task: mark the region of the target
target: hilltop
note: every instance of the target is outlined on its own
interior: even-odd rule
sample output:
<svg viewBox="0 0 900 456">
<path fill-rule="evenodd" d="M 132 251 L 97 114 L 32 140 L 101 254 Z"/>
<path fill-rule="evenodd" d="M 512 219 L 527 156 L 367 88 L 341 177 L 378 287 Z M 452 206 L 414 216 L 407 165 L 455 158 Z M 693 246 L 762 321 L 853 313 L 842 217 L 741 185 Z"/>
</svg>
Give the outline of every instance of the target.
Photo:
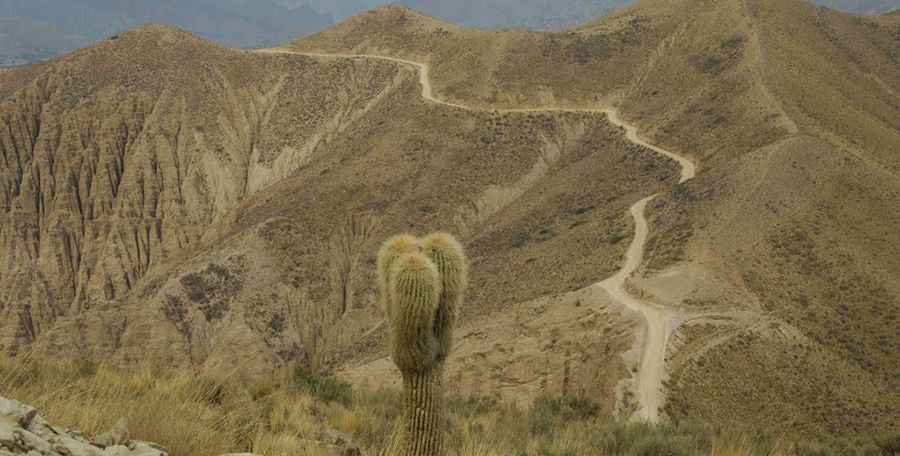
<svg viewBox="0 0 900 456">
<path fill-rule="evenodd" d="M 669 414 L 674 417 L 709 416 L 732 424 L 790 422 L 807 432 L 864 431 L 870 426 L 884 429 L 897 407 L 884 402 L 898 386 L 890 373 L 898 369 L 895 326 L 898 306 L 898 238 L 889 233 L 898 221 L 891 207 L 900 189 L 896 151 L 900 148 L 898 48 L 900 37 L 884 17 L 852 16 L 798 1 L 736 0 L 709 2 L 690 0 L 670 2 L 648 0 L 570 32 L 554 34 L 517 31 L 495 32 L 460 28 L 400 7 L 386 7 L 355 17 L 328 30 L 292 44 L 291 50 L 386 55 L 429 63 L 436 96 L 468 105 L 499 107 L 555 106 L 582 107 L 604 102 L 615 103 L 655 142 L 699 161 L 700 177 L 666 194 L 649 208 L 653 223 L 648 259 L 636 285 L 650 298 L 698 316 L 683 324 L 670 347 Z"/>
<path fill-rule="evenodd" d="M 332 24 L 332 18 L 308 6 L 301 6 L 290 9 L 268 0 L 256 0 L 252 2 L 208 0 L 136 0 L 125 2 L 102 0 L 0 0 L 0 66 L 16 66 L 52 58 L 92 44 L 121 32 L 150 23 L 161 23 L 185 28 L 199 35 L 232 47 L 256 47 L 270 45 L 320 30 Z"/>
</svg>

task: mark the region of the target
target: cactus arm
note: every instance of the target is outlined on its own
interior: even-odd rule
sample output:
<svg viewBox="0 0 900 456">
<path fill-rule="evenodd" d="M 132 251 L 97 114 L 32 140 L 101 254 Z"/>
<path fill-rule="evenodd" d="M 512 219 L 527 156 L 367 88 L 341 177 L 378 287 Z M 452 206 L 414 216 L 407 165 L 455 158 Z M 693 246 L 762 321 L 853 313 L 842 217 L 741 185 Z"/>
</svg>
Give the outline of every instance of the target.
<svg viewBox="0 0 900 456">
<path fill-rule="evenodd" d="M 420 253 L 404 253 L 395 262 L 392 268 L 388 299 L 393 304 L 392 339 L 392 355 L 395 363 L 402 372 L 410 371 L 419 372 L 432 368 L 436 360 L 437 344 L 433 334 L 433 327 L 441 290 L 439 273 L 432 261 Z"/>
<path fill-rule="evenodd" d="M 461 309 L 464 293 L 468 285 L 468 265 L 463 246 L 452 236 L 445 233 L 433 233 L 422 240 L 422 252 L 431 259 L 437 267 L 441 277 L 442 289 L 434 329 L 436 337 L 439 341 L 438 356 L 440 360 L 445 360 L 452 348 L 454 326 Z"/>
<path fill-rule="evenodd" d="M 378 253 L 376 266 L 381 309 L 385 312 L 389 322 L 392 318 L 391 313 L 392 309 L 388 299 L 389 295 L 388 290 L 393 263 L 403 254 L 419 250 L 419 242 L 417 238 L 410 234 L 401 234 L 390 238 L 383 243 Z"/>
</svg>

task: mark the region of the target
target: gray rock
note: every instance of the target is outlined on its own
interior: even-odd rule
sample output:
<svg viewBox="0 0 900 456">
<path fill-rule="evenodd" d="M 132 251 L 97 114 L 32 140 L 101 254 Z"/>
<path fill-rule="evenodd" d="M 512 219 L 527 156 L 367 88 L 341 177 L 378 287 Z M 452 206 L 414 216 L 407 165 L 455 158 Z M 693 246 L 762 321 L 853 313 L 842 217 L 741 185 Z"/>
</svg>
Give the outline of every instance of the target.
<svg viewBox="0 0 900 456">
<path fill-rule="evenodd" d="M 97 437 L 94 443 L 90 442 L 79 433 L 52 426 L 40 416 L 36 409 L 20 402 L 0 397 L 0 456 L 168 456 L 168 452 L 162 447 L 152 443 L 131 440 L 127 422 L 123 417 L 113 429 Z"/>
<path fill-rule="evenodd" d="M 120 445 L 126 445 L 130 438 L 130 433 L 127 419 L 122 417 L 111 430 L 96 437 L 93 442 L 97 446 L 103 448 Z"/>
<path fill-rule="evenodd" d="M 132 451 L 131 456 L 167 456 L 168 452 L 166 449 L 154 443 L 138 441 L 131 441 L 128 448 Z"/>
<path fill-rule="evenodd" d="M 102 453 L 103 456 L 128 456 L 132 454 L 131 450 L 127 446 L 119 445 L 111 446 L 106 447 Z"/>
</svg>

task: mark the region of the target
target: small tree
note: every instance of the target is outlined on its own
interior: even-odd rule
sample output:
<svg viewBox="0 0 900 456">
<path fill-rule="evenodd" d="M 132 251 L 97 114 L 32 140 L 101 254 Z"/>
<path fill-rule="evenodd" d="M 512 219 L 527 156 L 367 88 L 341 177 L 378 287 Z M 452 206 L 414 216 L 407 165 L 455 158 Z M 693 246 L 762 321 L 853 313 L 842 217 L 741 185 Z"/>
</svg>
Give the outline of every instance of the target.
<svg viewBox="0 0 900 456">
<path fill-rule="evenodd" d="M 376 226 L 375 218 L 367 214 L 352 214 L 336 230 L 329 243 L 330 249 L 330 281 L 332 289 L 332 295 L 342 317 L 352 308 L 355 289 L 355 284 L 359 274 L 359 262 L 367 243 L 370 239 Z"/>
<path fill-rule="evenodd" d="M 286 298 L 283 312 L 285 316 L 287 333 L 296 339 L 303 348 L 307 367 L 311 372 L 318 372 L 328 363 L 327 353 L 339 343 L 340 331 L 333 331 L 341 316 L 329 302 L 317 302 L 310 298 L 305 288 L 291 290 Z"/>
</svg>

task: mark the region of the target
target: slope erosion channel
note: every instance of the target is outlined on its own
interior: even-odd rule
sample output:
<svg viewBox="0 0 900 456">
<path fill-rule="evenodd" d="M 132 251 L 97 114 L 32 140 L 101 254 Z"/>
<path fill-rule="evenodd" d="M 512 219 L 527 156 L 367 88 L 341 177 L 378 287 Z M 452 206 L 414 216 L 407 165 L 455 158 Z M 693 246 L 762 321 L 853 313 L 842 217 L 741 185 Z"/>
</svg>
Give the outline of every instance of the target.
<svg viewBox="0 0 900 456">
<path fill-rule="evenodd" d="M 616 274 L 592 286 L 602 288 L 615 300 L 641 315 L 645 326 L 644 337 L 641 343 L 641 358 L 636 377 L 635 395 L 638 402 L 638 418 L 652 422 L 659 421 L 659 408 L 663 403 L 662 383 L 666 371 L 665 360 L 666 347 L 669 336 L 677 327 L 677 311 L 645 302 L 631 295 L 626 288 L 626 282 L 641 265 L 649 232 L 649 225 L 645 214 L 647 204 L 659 195 L 652 195 L 637 202 L 629 209 L 635 223 L 635 236 L 627 252 L 624 265 Z M 615 108 L 607 107 L 580 109 L 548 106 L 544 107 L 509 109 L 491 109 L 495 112 L 519 113 L 524 112 L 552 112 L 597 113 L 606 115 L 610 123 L 625 130 L 627 139 L 631 142 L 674 160 L 681 166 L 680 184 L 696 177 L 696 165 L 685 157 L 652 144 L 641 138 L 636 126 L 622 119 Z M 414 67 L 418 72 L 422 89 L 421 96 L 430 102 L 453 108 L 471 111 L 483 111 L 484 109 L 446 101 L 434 96 L 429 76 L 429 66 L 423 63 L 387 56 L 363 54 L 335 54 L 303 52 L 275 48 L 254 51 L 269 54 L 286 54 L 317 58 L 344 59 L 377 59 Z"/>
</svg>

